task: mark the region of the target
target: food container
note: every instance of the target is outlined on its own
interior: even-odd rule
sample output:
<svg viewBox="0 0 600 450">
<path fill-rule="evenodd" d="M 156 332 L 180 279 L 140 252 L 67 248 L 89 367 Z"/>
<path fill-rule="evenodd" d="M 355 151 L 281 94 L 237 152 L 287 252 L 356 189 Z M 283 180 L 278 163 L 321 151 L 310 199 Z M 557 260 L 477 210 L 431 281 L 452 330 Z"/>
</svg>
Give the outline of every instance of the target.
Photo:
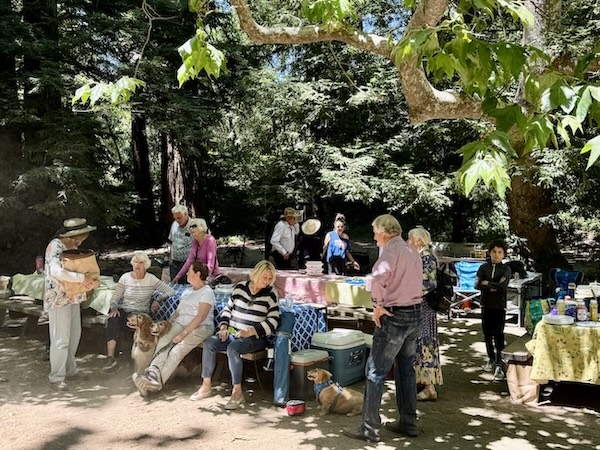
<svg viewBox="0 0 600 450">
<path fill-rule="evenodd" d="M 302 415 L 305 411 L 305 401 L 303 400 L 289 400 L 286 404 L 286 409 L 288 416 L 293 416 Z"/>
<path fill-rule="evenodd" d="M 327 351 L 331 360 L 330 365 L 330 371 L 333 376 L 333 380 L 337 382 L 342 386 L 346 386 L 361 381 L 364 377 L 364 373 L 366 361 L 366 346 L 364 334 L 359 330 L 336 328 L 332 330 L 324 333 L 317 333 L 313 335 L 311 343 L 311 348 Z"/>
<path fill-rule="evenodd" d="M 306 264 L 306 274 L 312 276 L 318 276 L 323 274 L 323 263 L 320 261 L 307 261 Z"/>
<path fill-rule="evenodd" d="M 0 290 L 6 290 L 8 287 L 10 281 L 10 277 L 8 276 L 0 276 Z"/>
</svg>

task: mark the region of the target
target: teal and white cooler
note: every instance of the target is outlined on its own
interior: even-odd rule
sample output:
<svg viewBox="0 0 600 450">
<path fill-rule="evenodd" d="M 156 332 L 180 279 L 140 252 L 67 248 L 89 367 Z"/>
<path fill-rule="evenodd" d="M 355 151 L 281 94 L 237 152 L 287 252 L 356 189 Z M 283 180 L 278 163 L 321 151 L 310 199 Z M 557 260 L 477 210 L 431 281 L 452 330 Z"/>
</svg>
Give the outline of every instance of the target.
<svg viewBox="0 0 600 450">
<path fill-rule="evenodd" d="M 323 333 L 315 333 L 312 338 L 311 348 L 326 350 L 330 357 L 330 371 L 333 376 L 333 380 L 344 386 L 352 384 L 362 380 L 364 376 L 365 365 L 367 356 L 365 339 L 361 330 L 334 328 L 333 330 Z"/>
</svg>

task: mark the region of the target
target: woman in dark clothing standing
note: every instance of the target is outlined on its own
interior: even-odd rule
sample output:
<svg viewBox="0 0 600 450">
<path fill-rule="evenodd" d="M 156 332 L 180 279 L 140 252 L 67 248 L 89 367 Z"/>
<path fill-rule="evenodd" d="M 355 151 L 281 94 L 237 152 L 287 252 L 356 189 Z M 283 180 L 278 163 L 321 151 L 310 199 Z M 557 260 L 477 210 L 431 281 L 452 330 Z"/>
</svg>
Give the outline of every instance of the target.
<svg viewBox="0 0 600 450">
<path fill-rule="evenodd" d="M 511 277 L 510 267 L 501 263 L 506 253 L 506 247 L 503 240 L 494 240 L 488 246 L 490 260 L 481 266 L 478 271 L 475 282 L 475 288 L 481 290 L 482 314 L 482 328 L 489 360 L 484 369 L 491 371 L 495 366 L 494 379 L 501 380 L 505 378 L 501 353 L 504 348 L 504 337 L 505 315 L 507 299 L 507 287 Z"/>
</svg>

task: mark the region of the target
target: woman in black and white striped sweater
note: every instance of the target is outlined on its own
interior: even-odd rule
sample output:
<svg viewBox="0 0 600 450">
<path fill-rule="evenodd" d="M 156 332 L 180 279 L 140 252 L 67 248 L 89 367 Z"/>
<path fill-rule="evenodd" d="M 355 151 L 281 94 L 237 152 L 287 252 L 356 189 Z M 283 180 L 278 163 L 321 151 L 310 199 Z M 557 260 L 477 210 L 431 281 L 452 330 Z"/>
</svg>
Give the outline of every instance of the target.
<svg viewBox="0 0 600 450">
<path fill-rule="evenodd" d="M 269 261 L 263 260 L 256 264 L 250 275 L 250 281 L 239 283 L 234 287 L 231 297 L 226 307 L 221 312 L 217 334 L 207 339 L 203 344 L 202 373 L 203 382 L 198 391 L 189 398 L 193 401 L 200 400 L 211 395 L 212 382 L 211 378 L 215 368 L 216 356 L 219 351 L 227 351 L 229 369 L 232 377 L 232 394 L 229 402 L 225 405 L 225 409 L 230 410 L 236 409 L 245 402 L 241 384 L 243 364 L 241 354 L 263 350 L 267 345 L 267 337 L 274 334 L 279 324 L 279 306 L 277 290 L 273 287 L 275 279 L 275 267 Z"/>
</svg>

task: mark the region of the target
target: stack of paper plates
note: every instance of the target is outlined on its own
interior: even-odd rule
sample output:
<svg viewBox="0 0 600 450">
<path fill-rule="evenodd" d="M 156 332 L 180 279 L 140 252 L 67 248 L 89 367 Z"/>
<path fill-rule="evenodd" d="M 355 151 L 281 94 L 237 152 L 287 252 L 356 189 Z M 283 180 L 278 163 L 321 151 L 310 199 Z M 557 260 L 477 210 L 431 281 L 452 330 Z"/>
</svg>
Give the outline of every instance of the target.
<svg viewBox="0 0 600 450">
<path fill-rule="evenodd" d="M 550 324 L 557 325 L 569 325 L 574 323 L 574 319 L 572 316 L 564 315 L 555 315 L 547 314 L 543 316 L 543 321 Z"/>
<path fill-rule="evenodd" d="M 594 321 L 584 321 L 580 322 L 577 322 L 576 324 L 577 326 L 586 327 L 600 327 L 600 322 Z"/>
</svg>

